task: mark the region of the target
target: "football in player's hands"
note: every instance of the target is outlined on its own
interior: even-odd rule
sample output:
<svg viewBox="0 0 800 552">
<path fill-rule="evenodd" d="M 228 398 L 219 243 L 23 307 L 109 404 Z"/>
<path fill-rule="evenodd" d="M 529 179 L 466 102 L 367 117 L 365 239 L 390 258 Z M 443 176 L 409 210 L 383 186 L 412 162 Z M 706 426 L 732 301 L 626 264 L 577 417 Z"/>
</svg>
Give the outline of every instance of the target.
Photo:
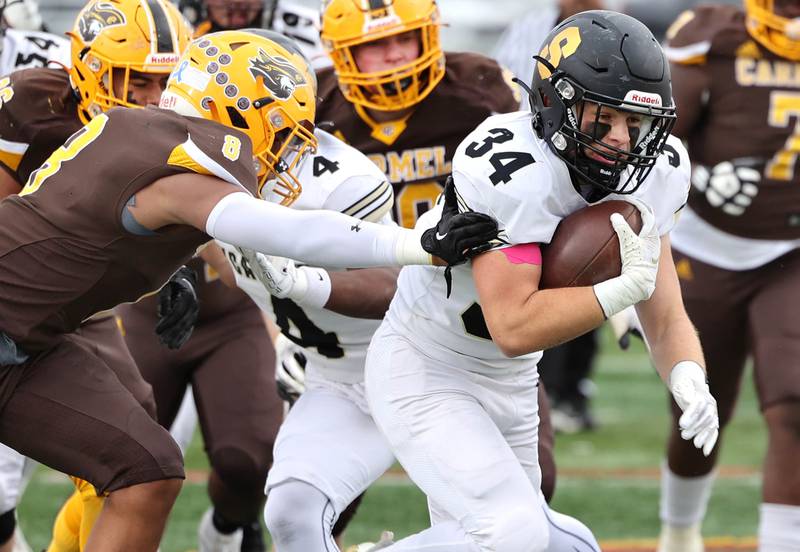
<svg viewBox="0 0 800 552">
<path fill-rule="evenodd" d="M 710 205 L 720 209 L 728 215 L 741 216 L 751 204 L 753 199 L 758 193 L 758 185 L 761 179 L 761 172 L 764 164 L 762 160 L 751 158 L 738 158 L 732 160 L 719 163 L 710 168 L 700 165 L 694 167 L 691 179 L 695 193 L 702 193 Z"/>
<path fill-rule="evenodd" d="M 619 239 L 610 222 L 611 213 L 620 213 L 633 230 L 638 233 L 642 227 L 641 214 L 635 205 L 622 200 L 611 200 L 589 206 L 573 213 L 563 219 L 558 226 L 549 244 L 542 247 L 542 273 L 539 287 L 543 289 L 552 288 L 590 286 L 621 275 L 621 263 Z"/>
</svg>

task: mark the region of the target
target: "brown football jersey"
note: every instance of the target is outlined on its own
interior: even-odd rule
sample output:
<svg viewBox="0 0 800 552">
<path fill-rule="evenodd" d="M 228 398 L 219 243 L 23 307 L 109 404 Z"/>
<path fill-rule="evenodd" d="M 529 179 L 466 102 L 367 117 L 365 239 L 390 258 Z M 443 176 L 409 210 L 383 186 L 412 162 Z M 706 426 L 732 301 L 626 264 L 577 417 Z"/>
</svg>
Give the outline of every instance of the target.
<svg viewBox="0 0 800 552">
<path fill-rule="evenodd" d="M 753 166 L 762 171 L 762 180 L 756 183 L 747 182 L 702 190 L 693 187 L 688 203 L 704 220 L 721 230 L 738 236 L 761 239 L 800 239 L 800 167 L 796 167 L 800 150 L 800 63 L 781 58 L 762 47 L 747 33 L 743 10 L 733 6 L 706 6 L 682 13 L 668 33 L 667 54 L 673 66 L 673 88 L 678 110 L 678 133 L 688 140 L 690 156 L 695 164 L 711 167 L 723 161 L 733 161 Z"/>
<path fill-rule="evenodd" d="M 331 68 L 318 71 L 319 97 L 316 117 L 318 125 L 367 155 L 387 176 L 395 188 L 395 219 L 403 226 L 412 228 L 417 219 L 433 205 L 451 171 L 452 157 L 458 145 L 476 126 L 493 113 L 517 111 L 521 101 L 510 80 L 511 76 L 494 61 L 481 55 L 468 53 L 446 53 L 446 73 L 443 79 L 406 119 L 379 123 L 374 121 L 364 109 L 347 101 L 340 92 L 335 74 Z"/>
<path fill-rule="evenodd" d="M 36 68 L 14 72 L 0 81 L 0 164 L 20 185 L 24 184 L 32 172 L 44 163 L 51 153 L 64 143 L 69 137 L 83 126 L 77 113 L 77 99 L 70 85 L 68 73 L 62 69 Z"/>
<path fill-rule="evenodd" d="M 73 331 L 87 317 L 126 301 L 132 301 L 160 287 L 179 266 L 191 258 L 198 246 L 211 239 L 203 232 L 187 226 L 168 226 L 156 232 L 133 234 L 123 226 L 123 213 L 135 193 L 161 177 L 186 172 L 216 175 L 240 189 L 256 195 L 257 184 L 249 139 L 243 133 L 211 121 L 185 117 L 157 108 L 135 109 L 117 108 L 97 117 L 76 133 L 32 174 L 21 194 L 4 199 L 0 207 L 0 328 L 30 352 L 46 347 L 58 333 Z"/>
</svg>

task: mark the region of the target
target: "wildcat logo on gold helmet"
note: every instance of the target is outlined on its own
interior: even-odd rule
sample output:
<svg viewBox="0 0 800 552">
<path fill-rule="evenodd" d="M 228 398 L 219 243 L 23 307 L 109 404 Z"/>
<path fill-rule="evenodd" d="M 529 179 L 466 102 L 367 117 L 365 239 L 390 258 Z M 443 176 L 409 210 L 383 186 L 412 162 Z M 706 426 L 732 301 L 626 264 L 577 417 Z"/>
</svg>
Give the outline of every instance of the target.
<svg viewBox="0 0 800 552">
<path fill-rule="evenodd" d="M 169 75 L 191 37 L 192 30 L 178 9 L 167 0 L 90 0 L 79 14 L 72 30 L 68 34 L 71 39 L 71 65 L 69 72 L 72 85 L 79 97 L 78 114 L 84 124 L 97 115 L 115 106 L 138 107 L 130 99 L 130 79 L 136 73 Z"/>
<path fill-rule="evenodd" d="M 173 72 L 161 97 L 161 107 L 186 115 L 205 118 L 242 131 L 250 138 L 259 184 L 259 196 L 288 206 L 299 196 L 302 187 L 296 176 L 304 159 L 316 149 L 317 141 L 313 133 L 316 104 L 316 78 L 308 62 L 296 44 L 286 36 L 262 29 L 245 29 L 207 34 L 191 43 Z"/>
<path fill-rule="evenodd" d="M 290 98 L 297 86 L 306 84 L 306 80 L 302 73 L 287 59 L 281 56 L 271 56 L 259 48 L 258 56 L 250 59 L 251 65 L 248 72 L 255 78 L 262 77 L 265 85 L 275 98 L 279 100 L 286 100 Z"/>
<path fill-rule="evenodd" d="M 113 5 L 107 2 L 99 2 L 92 5 L 82 13 L 77 22 L 77 27 L 82 39 L 88 44 L 95 40 L 99 33 L 107 27 L 125 25 L 126 21 L 124 14 Z"/>
</svg>

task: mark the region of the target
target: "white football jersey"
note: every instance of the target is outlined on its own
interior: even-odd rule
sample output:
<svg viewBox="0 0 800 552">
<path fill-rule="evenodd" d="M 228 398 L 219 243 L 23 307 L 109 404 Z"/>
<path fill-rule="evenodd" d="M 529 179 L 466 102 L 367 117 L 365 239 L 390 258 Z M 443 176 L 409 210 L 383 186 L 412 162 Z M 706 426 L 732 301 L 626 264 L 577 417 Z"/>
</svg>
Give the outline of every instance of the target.
<svg viewBox="0 0 800 552">
<path fill-rule="evenodd" d="M 573 188 L 567 167 L 531 129 L 531 112 L 517 112 L 489 117 L 460 143 L 453 160 L 453 175 L 462 208 L 489 214 L 498 221 L 502 238 L 511 245 L 530 243 L 549 243 L 560 220 L 588 204 Z M 467 355 L 481 361 L 478 366 L 485 365 L 487 374 L 503 368 L 520 369 L 520 361 L 537 362 L 541 352 L 509 359 L 493 344 L 485 324 L 472 278 L 471 265 L 467 263 L 452 270 L 452 297 L 446 298 L 446 286 L 442 268 L 422 266 L 404 267 L 400 274 L 397 291 L 387 317 L 396 330 L 407 335 L 431 356 L 452 362 L 459 355 Z M 649 175 L 633 195 L 653 208 L 660 234 L 666 234 L 673 226 L 676 216 L 687 200 L 690 167 L 688 155 L 680 140 L 670 136 L 664 152 Z M 433 228 L 440 216 L 441 205 L 422 216 L 418 224 Z M 623 195 L 611 194 L 603 200 L 626 199 Z"/>
<path fill-rule="evenodd" d="M 303 347 L 308 361 L 306 368 L 307 373 L 343 383 L 354 383 L 362 381 L 367 347 L 381 321 L 351 318 L 328 310 L 302 307 L 290 300 L 272 297 L 258 280 L 245 259 L 234 246 L 220 243 L 234 269 L 237 283 L 261 308 L 269 314 L 284 334 L 295 343 Z M 392 224 L 393 191 L 384 174 L 365 156 L 340 140 L 317 128 L 315 135 L 319 141 L 318 152 L 305 160 L 298 175 L 304 189 L 292 208 L 310 210 L 317 209 L 334 210 L 368 221 Z"/>
<path fill-rule="evenodd" d="M 5 75 L 18 70 L 36 67 L 46 67 L 51 62 L 56 62 L 68 67 L 71 63 L 70 54 L 71 56 L 70 44 L 68 40 L 60 36 L 44 32 L 9 29 L 4 30 L 2 41 L 2 50 L 0 54 L 0 75 Z"/>
</svg>

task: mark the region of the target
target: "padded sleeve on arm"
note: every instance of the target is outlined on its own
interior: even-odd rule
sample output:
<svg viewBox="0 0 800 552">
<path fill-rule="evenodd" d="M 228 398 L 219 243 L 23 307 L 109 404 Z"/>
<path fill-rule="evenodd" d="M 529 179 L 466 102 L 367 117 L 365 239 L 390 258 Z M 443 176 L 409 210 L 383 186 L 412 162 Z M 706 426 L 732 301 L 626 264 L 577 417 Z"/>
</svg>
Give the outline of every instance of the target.
<svg viewBox="0 0 800 552">
<path fill-rule="evenodd" d="M 418 233 L 410 230 L 367 222 L 335 212 L 318 210 L 295 210 L 253 198 L 243 192 L 226 195 L 212 210 L 206 222 L 206 232 L 211 236 L 224 242 L 269 254 L 285 257 L 313 265 L 337 268 L 350 268 L 418 264 L 431 264 L 431 256 L 422 249 Z"/>
</svg>

